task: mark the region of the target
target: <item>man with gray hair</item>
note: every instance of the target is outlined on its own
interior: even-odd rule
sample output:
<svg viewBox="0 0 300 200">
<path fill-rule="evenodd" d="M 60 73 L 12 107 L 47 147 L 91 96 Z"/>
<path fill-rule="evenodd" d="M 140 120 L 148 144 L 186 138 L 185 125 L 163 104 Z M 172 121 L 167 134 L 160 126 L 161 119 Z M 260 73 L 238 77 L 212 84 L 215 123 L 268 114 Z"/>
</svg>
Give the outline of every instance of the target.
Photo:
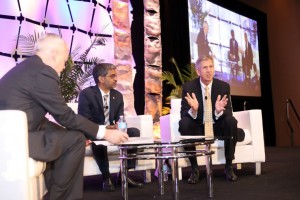
<svg viewBox="0 0 300 200">
<path fill-rule="evenodd" d="M 237 177 L 233 171 L 232 160 L 234 160 L 235 148 L 237 141 L 237 121 L 233 116 L 230 98 L 230 88 L 229 84 L 214 77 L 214 62 L 212 56 L 206 55 L 198 59 L 195 66 L 196 67 L 196 71 L 199 77 L 191 81 L 184 84 L 182 90 L 181 117 L 179 124 L 179 132 L 183 135 L 204 135 L 207 137 L 215 137 L 224 140 L 226 164 L 225 165 L 225 176 L 228 181 L 236 181 Z M 187 183 L 194 184 L 200 181 L 200 175 L 196 157 L 191 157 L 189 158 L 192 168 L 192 172 Z M 187 151 L 195 151 L 195 147 L 187 147 Z"/>
<path fill-rule="evenodd" d="M 59 75 L 65 67 L 69 52 L 65 41 L 57 35 L 49 33 L 42 36 L 38 41 L 35 47 L 35 55 L 25 60 L 18 64 L 4 75 L 0 81 L 0 109 L 5 110 L 12 109 L 24 111 L 27 115 L 28 123 L 29 156 L 40 161 L 47 162 L 47 166 L 44 174 L 50 200 L 71 200 L 83 198 L 83 168 L 86 137 L 97 139 L 104 139 L 112 143 L 118 144 L 127 140 L 129 136 L 125 133 L 117 130 L 111 130 L 90 121 L 80 115 L 76 115 L 66 103 L 59 88 Z M 61 126 L 46 119 L 45 116 L 49 112 Z"/>
</svg>

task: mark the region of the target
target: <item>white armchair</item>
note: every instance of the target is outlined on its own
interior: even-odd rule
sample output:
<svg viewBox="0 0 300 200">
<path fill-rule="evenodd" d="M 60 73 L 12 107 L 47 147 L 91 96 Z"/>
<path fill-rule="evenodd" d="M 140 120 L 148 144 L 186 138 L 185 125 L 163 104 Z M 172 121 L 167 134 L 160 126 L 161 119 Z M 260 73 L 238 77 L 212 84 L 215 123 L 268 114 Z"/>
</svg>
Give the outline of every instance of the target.
<svg viewBox="0 0 300 200">
<path fill-rule="evenodd" d="M 43 173 L 46 167 L 46 163 L 35 160 L 29 157 L 28 138 L 28 124 L 25 112 L 17 110 L 0 110 L 0 133 L 1 137 L 0 144 L 0 179 L 1 199 L 21 200 L 38 200 L 42 199 L 47 190 L 45 186 Z M 127 117 L 127 120 L 129 127 L 135 127 L 140 129 L 142 137 L 153 137 L 152 129 L 153 125 L 151 115 L 141 115 L 134 117 Z M 86 151 L 84 171 L 84 176 L 101 174 L 89 148 L 87 148 Z M 145 182 L 151 182 L 151 169 L 155 168 L 155 160 L 138 160 L 135 170 L 145 170 Z M 119 151 L 117 147 L 113 148 L 109 147 L 110 172 L 115 173 L 120 171 Z M 68 104 L 76 113 L 77 111 L 77 104 Z M 52 118 L 48 114 L 48 118 Z"/>
<path fill-rule="evenodd" d="M 245 138 L 243 142 L 238 142 L 236 147 L 235 154 L 235 160 L 232 162 L 238 164 L 239 170 L 241 167 L 241 163 L 255 163 L 255 174 L 260 176 L 261 172 L 261 163 L 265 161 L 265 152 L 262 121 L 261 110 L 248 110 L 246 111 L 241 111 L 232 113 L 238 122 L 238 127 L 242 128 L 245 132 Z M 161 134 L 162 140 L 168 140 L 180 137 L 180 134 L 178 130 L 179 126 L 180 115 L 181 99 L 172 99 L 171 104 L 171 114 L 163 116 L 160 119 Z M 215 165 L 225 164 L 224 149 L 224 141 L 216 141 L 212 146 L 212 150 L 216 152 L 212 156 L 212 164 Z M 188 159 L 180 159 L 178 164 L 180 169 L 179 170 L 179 179 L 181 179 L 181 168 L 186 167 L 190 165 Z M 205 165 L 205 161 L 203 157 L 198 157 L 197 159 L 199 165 Z"/>
<path fill-rule="evenodd" d="M 46 188 L 44 184 L 44 179 L 43 175 L 46 165 L 44 162 L 36 161 L 29 157 L 28 140 L 28 135 L 27 118 L 25 112 L 16 110 L 0 110 L 0 123 L 1 121 L 0 132 L 1 137 L 0 144 L 0 178 L 1 198 L 6 199 L 17 200 L 21 199 L 26 200 L 41 200 L 46 191 Z"/>
<path fill-rule="evenodd" d="M 153 138 L 153 121 L 151 115 L 139 115 L 137 116 L 126 116 L 126 120 L 129 127 L 137 127 L 140 131 L 141 137 L 149 137 Z M 91 149 L 89 145 L 86 149 L 84 164 L 84 176 L 89 176 L 93 175 L 102 174 L 101 173 L 97 164 L 93 157 Z M 108 146 L 109 169 L 111 173 L 117 173 L 120 171 L 120 167 L 119 150 L 117 146 Z M 151 182 L 151 169 L 155 169 L 155 160 L 136 160 L 136 166 L 134 170 L 139 170 L 137 171 L 144 170 L 144 182 Z M 77 113 L 77 109 L 78 105 L 77 103 L 68 103 L 68 106 L 71 107 L 74 112 Z"/>
</svg>

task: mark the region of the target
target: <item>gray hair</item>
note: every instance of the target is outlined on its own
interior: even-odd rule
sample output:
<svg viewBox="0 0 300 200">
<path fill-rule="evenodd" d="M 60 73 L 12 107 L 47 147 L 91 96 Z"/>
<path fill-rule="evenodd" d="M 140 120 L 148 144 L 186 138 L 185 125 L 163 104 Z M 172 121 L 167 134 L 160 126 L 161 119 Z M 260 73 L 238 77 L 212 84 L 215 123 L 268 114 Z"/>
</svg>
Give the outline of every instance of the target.
<svg viewBox="0 0 300 200">
<path fill-rule="evenodd" d="M 205 55 L 197 59 L 196 64 L 195 62 L 195 67 L 196 69 L 200 67 L 200 63 L 203 61 L 211 60 L 213 64 L 214 67 L 214 60 L 212 56 L 210 55 Z"/>
<path fill-rule="evenodd" d="M 65 41 L 58 35 L 53 33 L 46 33 L 40 37 L 35 45 L 34 49 L 34 53 L 47 50 L 59 48 L 57 47 L 61 45 L 66 45 Z"/>
</svg>

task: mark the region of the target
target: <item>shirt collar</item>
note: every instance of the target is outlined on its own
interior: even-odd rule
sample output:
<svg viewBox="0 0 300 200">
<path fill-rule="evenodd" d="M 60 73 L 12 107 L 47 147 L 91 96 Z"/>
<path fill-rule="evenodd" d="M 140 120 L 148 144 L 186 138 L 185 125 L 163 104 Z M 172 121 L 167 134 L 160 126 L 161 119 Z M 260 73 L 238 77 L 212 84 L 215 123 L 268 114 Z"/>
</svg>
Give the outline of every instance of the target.
<svg viewBox="0 0 300 200">
<path fill-rule="evenodd" d="M 104 95 L 108 95 L 109 96 L 110 95 L 110 91 L 106 94 L 105 92 L 98 87 L 101 93 L 102 97 L 102 99 Z"/>
<path fill-rule="evenodd" d="M 210 84 L 206 86 L 205 84 L 201 82 L 201 81 L 200 79 L 200 84 L 202 89 L 203 89 L 204 92 L 205 90 L 205 89 L 207 86 L 210 91 L 211 91 L 211 86 L 212 88 L 213 79 Z"/>
</svg>

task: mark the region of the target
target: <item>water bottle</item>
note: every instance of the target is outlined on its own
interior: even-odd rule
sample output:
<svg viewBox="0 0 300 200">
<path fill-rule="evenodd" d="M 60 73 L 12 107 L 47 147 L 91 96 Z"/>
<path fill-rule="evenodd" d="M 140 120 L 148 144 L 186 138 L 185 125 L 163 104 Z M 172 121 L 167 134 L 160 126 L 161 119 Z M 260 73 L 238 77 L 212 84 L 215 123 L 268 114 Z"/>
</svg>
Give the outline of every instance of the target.
<svg viewBox="0 0 300 200">
<path fill-rule="evenodd" d="M 168 181 L 168 167 L 166 163 L 164 163 L 163 166 L 163 179 L 164 181 Z"/>
<path fill-rule="evenodd" d="M 125 132 L 127 132 L 127 124 L 124 116 L 122 115 L 121 115 L 118 121 L 118 130 Z"/>
</svg>

